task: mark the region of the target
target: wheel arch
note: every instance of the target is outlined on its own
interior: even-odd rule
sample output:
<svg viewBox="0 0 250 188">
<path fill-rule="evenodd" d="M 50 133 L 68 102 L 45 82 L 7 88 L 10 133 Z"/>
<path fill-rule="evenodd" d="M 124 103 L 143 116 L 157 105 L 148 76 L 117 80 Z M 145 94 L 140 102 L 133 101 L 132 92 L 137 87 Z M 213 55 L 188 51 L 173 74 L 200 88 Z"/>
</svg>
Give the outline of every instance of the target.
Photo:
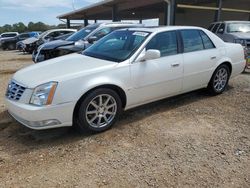
<svg viewBox="0 0 250 188">
<path fill-rule="evenodd" d="M 232 72 L 232 65 L 230 61 L 225 61 L 223 62 L 217 66 L 217 68 L 215 70 L 220 66 L 223 65 L 227 65 L 228 66 L 230 71 L 230 76 Z"/>
<path fill-rule="evenodd" d="M 121 100 L 122 104 L 122 106 L 123 110 L 126 106 L 127 102 L 127 97 L 125 91 L 120 87 L 114 84 L 104 84 L 102 85 L 96 86 L 90 89 L 81 95 L 81 96 L 78 100 L 74 108 L 73 115 L 73 122 L 75 121 L 74 119 L 80 107 L 80 105 L 82 101 L 88 94 L 97 89 L 103 88 L 110 89 L 114 90 L 119 96 Z"/>
</svg>

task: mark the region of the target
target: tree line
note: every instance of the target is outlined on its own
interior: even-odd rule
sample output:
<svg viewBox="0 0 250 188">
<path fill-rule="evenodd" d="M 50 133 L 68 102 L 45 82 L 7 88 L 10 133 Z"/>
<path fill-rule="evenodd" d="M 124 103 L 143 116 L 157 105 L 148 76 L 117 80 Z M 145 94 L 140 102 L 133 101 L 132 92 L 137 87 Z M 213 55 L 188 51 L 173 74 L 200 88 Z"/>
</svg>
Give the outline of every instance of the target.
<svg viewBox="0 0 250 188">
<path fill-rule="evenodd" d="M 0 33 L 9 32 L 17 32 L 21 33 L 29 31 L 45 31 L 50 29 L 59 28 L 64 28 L 67 26 L 64 24 L 60 24 L 56 26 L 57 25 L 48 25 L 42 22 L 32 23 L 34 22 L 29 22 L 28 25 L 23 24 L 25 23 L 20 22 L 12 25 L 8 24 L 6 24 L 2 26 L 0 26 Z"/>
</svg>

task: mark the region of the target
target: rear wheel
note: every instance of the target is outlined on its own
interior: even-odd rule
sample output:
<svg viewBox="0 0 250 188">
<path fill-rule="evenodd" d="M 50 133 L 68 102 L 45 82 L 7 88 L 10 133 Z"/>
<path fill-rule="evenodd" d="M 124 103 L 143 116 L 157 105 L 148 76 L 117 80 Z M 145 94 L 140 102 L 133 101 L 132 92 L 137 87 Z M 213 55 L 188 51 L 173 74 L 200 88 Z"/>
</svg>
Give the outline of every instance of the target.
<svg viewBox="0 0 250 188">
<path fill-rule="evenodd" d="M 15 44 L 8 44 L 8 48 L 7 46 L 8 50 L 15 50 L 16 47 Z"/>
<path fill-rule="evenodd" d="M 215 71 L 210 81 L 208 86 L 208 90 L 214 95 L 216 95 L 220 94 L 224 92 L 228 84 L 228 83 L 230 76 L 230 71 L 228 66 L 224 64 L 222 65 L 220 65 Z"/>
<path fill-rule="evenodd" d="M 76 128 L 82 132 L 87 131 L 85 130 L 96 132 L 101 132 L 106 130 L 110 128 L 117 120 L 121 112 L 122 106 L 121 100 L 118 94 L 114 91 L 110 89 L 102 88 L 94 90 L 90 93 L 82 100 L 78 111 L 76 114 L 75 121 L 76 119 L 75 124 Z"/>
</svg>

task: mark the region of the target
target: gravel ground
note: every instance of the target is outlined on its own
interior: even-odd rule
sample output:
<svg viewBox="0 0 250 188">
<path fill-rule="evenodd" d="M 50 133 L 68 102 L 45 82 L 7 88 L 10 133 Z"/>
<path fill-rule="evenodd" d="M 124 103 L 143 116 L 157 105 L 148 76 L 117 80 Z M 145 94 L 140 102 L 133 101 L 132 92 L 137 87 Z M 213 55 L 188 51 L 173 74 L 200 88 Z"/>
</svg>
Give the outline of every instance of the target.
<svg viewBox="0 0 250 188">
<path fill-rule="evenodd" d="M 109 187 L 241 187 L 250 188 L 250 73 L 245 73 L 230 81 L 228 89 L 224 94 L 214 97 L 209 96 L 205 90 L 201 90 L 164 100 L 125 112 L 118 123 L 110 130 L 101 134 L 91 135 L 87 134 L 81 135 L 71 129 L 66 128 L 44 131 L 34 131 L 23 127 L 8 116 L 3 101 L 6 85 L 13 72 L 22 67 L 32 64 L 30 55 L 23 55 L 17 52 L 0 52 L 0 137 L 0 187 Z"/>
</svg>

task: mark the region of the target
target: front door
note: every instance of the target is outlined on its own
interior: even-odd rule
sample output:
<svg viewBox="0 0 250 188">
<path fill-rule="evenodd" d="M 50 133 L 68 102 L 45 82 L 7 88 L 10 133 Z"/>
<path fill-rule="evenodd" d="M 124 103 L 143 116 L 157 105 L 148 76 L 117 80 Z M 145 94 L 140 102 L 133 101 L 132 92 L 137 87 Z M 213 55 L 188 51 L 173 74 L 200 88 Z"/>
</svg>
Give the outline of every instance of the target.
<svg viewBox="0 0 250 188">
<path fill-rule="evenodd" d="M 149 60 L 142 62 L 137 62 L 133 63 L 130 67 L 132 79 L 134 86 L 131 98 L 131 104 L 133 101 L 139 101 L 139 104 L 144 103 L 176 94 L 180 92 L 182 87 L 183 65 L 183 55 L 178 53 L 177 38 L 175 31 L 170 31 L 161 33 L 160 33 L 153 37 L 150 41 L 146 46 L 145 50 L 154 49 L 161 51 L 161 56 L 159 59 Z"/>
</svg>

